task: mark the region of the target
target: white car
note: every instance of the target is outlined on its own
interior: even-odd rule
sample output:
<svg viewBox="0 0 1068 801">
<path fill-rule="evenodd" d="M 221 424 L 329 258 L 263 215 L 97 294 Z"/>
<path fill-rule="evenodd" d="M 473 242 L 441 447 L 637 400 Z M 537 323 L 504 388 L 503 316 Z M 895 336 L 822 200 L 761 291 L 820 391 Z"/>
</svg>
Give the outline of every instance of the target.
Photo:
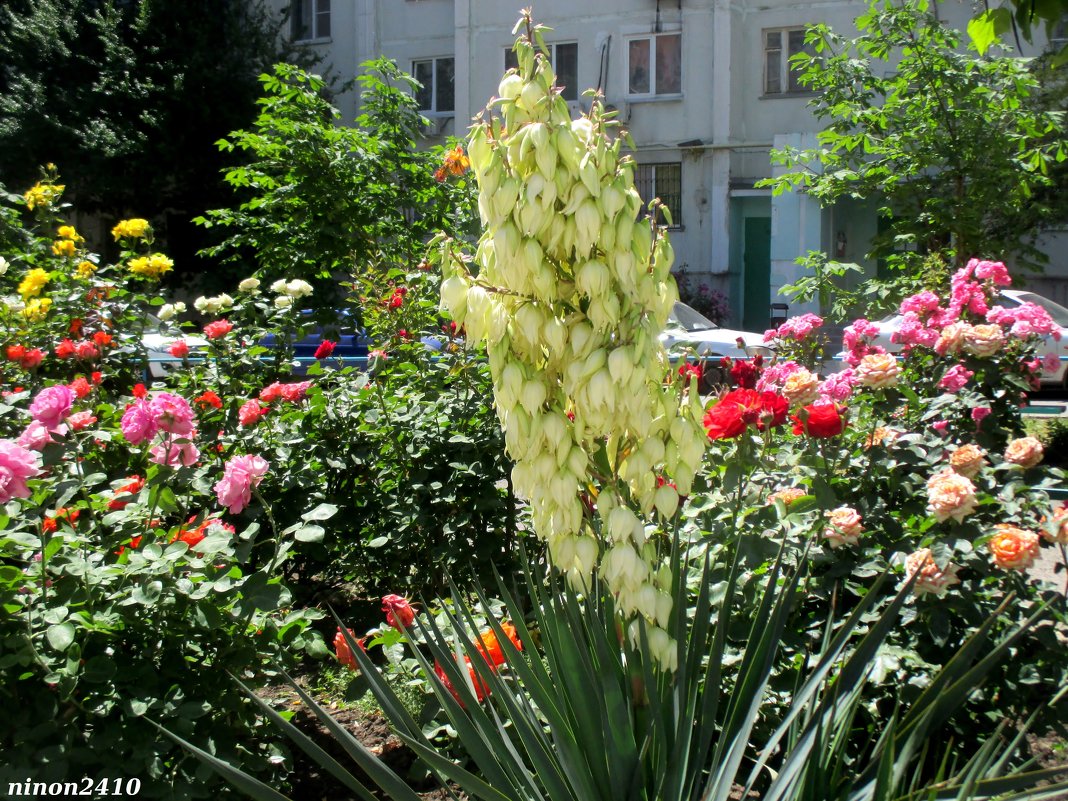
<svg viewBox="0 0 1068 801">
<path fill-rule="evenodd" d="M 1068 309 L 1053 301 L 1029 291 L 1008 289 L 1002 290 L 995 304 L 1011 309 L 1026 303 L 1033 303 L 1048 312 L 1055 324 L 1061 328 L 1062 335 L 1059 341 L 1051 335 L 1045 336 L 1036 354 L 1040 359 L 1050 354 L 1056 355 L 1061 359 L 1055 370 L 1044 370 L 1041 379 L 1042 385 L 1068 388 Z M 899 313 L 875 322 L 881 331 L 873 342 L 892 352 L 901 351 L 902 345 L 891 342 L 891 336 L 900 328 L 903 317 Z"/>
<path fill-rule="evenodd" d="M 759 354 L 769 358 L 774 351 L 764 344 L 763 334 L 722 328 L 691 307 L 681 302 L 676 302 L 670 315 L 665 329 L 660 338 L 665 347 L 673 356 L 680 355 L 687 350 L 692 350 L 695 355 L 703 359 L 716 359 L 726 356 L 736 359 L 750 358 Z"/>
<path fill-rule="evenodd" d="M 183 364 L 183 360 L 170 354 L 170 346 L 183 338 L 190 350 L 190 358 L 194 360 L 201 358 L 208 345 L 207 340 L 202 337 L 193 335 L 177 336 L 162 333 L 163 325 L 160 320 L 152 315 L 147 315 L 146 327 L 141 341 L 147 353 L 149 379 L 161 379 Z"/>
</svg>

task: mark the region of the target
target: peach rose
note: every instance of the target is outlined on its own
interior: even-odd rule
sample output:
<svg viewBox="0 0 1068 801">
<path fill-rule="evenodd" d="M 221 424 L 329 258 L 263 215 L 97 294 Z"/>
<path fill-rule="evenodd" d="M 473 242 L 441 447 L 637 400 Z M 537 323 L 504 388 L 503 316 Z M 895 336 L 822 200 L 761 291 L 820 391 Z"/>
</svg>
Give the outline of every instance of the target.
<svg viewBox="0 0 1068 801">
<path fill-rule="evenodd" d="M 1004 455 L 1005 461 L 1025 468 L 1034 467 L 1042 461 L 1044 453 L 1044 448 L 1038 439 L 1029 436 L 1012 440 L 1007 446 Z"/>
<path fill-rule="evenodd" d="M 985 451 L 974 444 L 967 444 L 955 449 L 950 455 L 949 461 L 951 469 L 957 474 L 970 479 L 976 476 L 985 462 Z"/>
<path fill-rule="evenodd" d="M 905 560 L 906 577 L 910 579 L 918 573 L 913 589 L 914 594 L 933 593 L 941 597 L 950 586 L 960 583 L 957 573 L 960 569 L 958 565 L 949 562 L 944 568 L 939 568 L 929 548 L 923 548 L 908 555 Z"/>
<path fill-rule="evenodd" d="M 964 334 L 964 347 L 967 352 L 979 357 L 991 357 L 1000 350 L 1004 343 L 1004 333 L 1000 326 L 995 324 L 982 324 L 969 327 Z"/>
<path fill-rule="evenodd" d="M 943 328 L 934 347 L 937 353 L 941 355 L 952 354 L 958 354 L 963 345 L 965 340 L 965 334 L 970 328 L 970 324 L 963 322 L 955 322 Z"/>
<path fill-rule="evenodd" d="M 927 482 L 929 508 L 938 521 L 943 521 L 952 518 L 959 522 L 967 515 L 974 511 L 977 501 L 974 486 L 970 479 L 957 474 L 949 467 L 932 476 Z"/>
<path fill-rule="evenodd" d="M 855 369 L 855 374 L 858 384 L 876 389 L 891 387 L 897 384 L 901 371 L 895 356 L 889 353 L 877 353 L 866 355 Z"/>
<path fill-rule="evenodd" d="M 876 446 L 885 445 L 889 445 L 900 436 L 900 432 L 894 429 L 882 426 L 879 426 L 866 438 L 864 446 L 866 450 Z"/>
<path fill-rule="evenodd" d="M 999 567 L 1005 569 L 1025 570 L 1031 566 L 1038 555 L 1040 550 L 1040 538 L 1037 533 L 1025 530 L 1009 524 L 998 524 L 996 534 L 988 541 L 987 546 L 991 553 L 994 563 Z"/>
<path fill-rule="evenodd" d="M 789 375 L 783 383 L 782 394 L 787 398 L 792 407 L 806 406 L 815 402 L 819 396 L 819 387 L 820 381 L 818 377 L 805 368 L 800 368 Z"/>
<path fill-rule="evenodd" d="M 796 487 L 792 487 L 777 491 L 769 495 L 767 503 L 771 505 L 777 500 L 782 500 L 785 505 L 789 505 L 807 494 L 805 490 Z"/>
<path fill-rule="evenodd" d="M 857 543 L 863 530 L 862 518 L 856 510 L 848 506 L 840 506 L 827 514 L 829 525 L 824 529 L 823 536 L 832 548 L 837 548 L 846 545 L 852 545 Z"/>
<path fill-rule="evenodd" d="M 1042 528 L 1041 532 L 1043 537 L 1051 543 L 1064 545 L 1068 544 L 1068 506 L 1062 506 L 1055 511 L 1052 526 L 1048 525 Z"/>
</svg>

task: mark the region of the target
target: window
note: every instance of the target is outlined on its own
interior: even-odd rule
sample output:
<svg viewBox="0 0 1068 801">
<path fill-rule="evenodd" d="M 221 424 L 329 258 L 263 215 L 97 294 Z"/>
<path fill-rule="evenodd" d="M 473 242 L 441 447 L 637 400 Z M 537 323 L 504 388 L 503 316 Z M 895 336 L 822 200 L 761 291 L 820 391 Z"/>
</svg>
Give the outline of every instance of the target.
<svg viewBox="0 0 1068 801">
<path fill-rule="evenodd" d="M 648 36 L 629 39 L 627 45 L 628 95 L 672 95 L 681 94 L 681 33 Z"/>
<path fill-rule="evenodd" d="M 645 204 L 657 196 L 671 213 L 672 228 L 682 228 L 682 163 L 663 163 L 661 164 L 637 164 L 635 172 L 635 186 Z"/>
<path fill-rule="evenodd" d="M 293 0 L 292 7 L 292 38 L 297 41 L 329 38 L 331 34 L 330 25 L 330 0 Z"/>
<path fill-rule="evenodd" d="M 764 31 L 764 95 L 777 95 L 808 92 L 806 88 L 800 84 L 799 80 L 801 72 L 795 68 L 791 68 L 790 59 L 800 53 L 814 54 L 811 46 L 805 44 L 805 28 L 790 28 Z"/>
<path fill-rule="evenodd" d="M 422 86 L 416 90 L 415 96 L 420 111 L 432 113 L 450 113 L 454 111 L 455 90 L 454 83 L 454 58 L 448 57 L 413 61 L 412 75 Z"/>
<path fill-rule="evenodd" d="M 557 85 L 562 87 L 561 95 L 565 100 L 573 101 L 579 98 L 577 67 L 578 43 L 550 43 L 549 47 L 550 63 L 553 67 L 556 74 Z M 513 49 L 509 48 L 505 50 L 505 69 L 518 68 L 517 57 Z"/>
</svg>

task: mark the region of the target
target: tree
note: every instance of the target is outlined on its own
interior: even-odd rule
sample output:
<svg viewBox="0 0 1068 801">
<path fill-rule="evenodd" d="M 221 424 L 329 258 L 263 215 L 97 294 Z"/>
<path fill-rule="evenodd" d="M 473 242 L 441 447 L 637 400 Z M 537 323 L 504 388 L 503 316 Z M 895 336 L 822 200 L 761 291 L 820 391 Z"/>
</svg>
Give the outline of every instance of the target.
<svg viewBox="0 0 1068 801">
<path fill-rule="evenodd" d="M 131 212 L 153 219 L 164 238 L 189 231 L 187 217 L 217 204 L 224 190 L 218 177 L 223 163 L 214 142 L 231 130 L 248 124 L 255 116 L 259 85 L 256 77 L 278 60 L 302 60 L 279 36 L 283 20 L 271 14 L 261 0 L 188 0 L 179 4 L 162 0 L 12 0 L 0 6 L 0 181 L 13 190 L 33 183 L 42 164 L 56 162 L 76 210 L 118 216 Z M 190 258 L 200 242 L 183 248 Z"/>
<path fill-rule="evenodd" d="M 254 126 L 233 132 L 218 144 L 230 157 L 244 153 L 239 165 L 226 170 L 226 180 L 238 198 L 237 206 L 213 209 L 196 222 L 225 231 L 228 237 L 209 252 L 230 261 L 251 262 L 262 279 L 303 279 L 318 283 L 317 302 L 328 305 L 338 276 L 383 275 L 393 267 L 410 268 L 422 260 L 429 237 L 441 231 L 459 237 L 473 229 L 474 204 L 469 180 L 464 176 L 466 157 L 461 150 L 419 149 L 420 137 L 426 126 L 413 95 L 416 82 L 386 58 L 363 64 L 361 111 L 353 127 L 338 125 L 340 114 L 324 94 L 324 81 L 292 65 L 280 64 L 261 78 L 264 92 Z M 446 171 L 460 179 L 445 181 Z"/>
<path fill-rule="evenodd" d="M 1017 255 L 1027 262 L 1042 258 L 1030 240 L 1051 217 L 1050 207 L 1035 201 L 1035 190 L 1050 184 L 1049 167 L 1066 156 L 1062 113 L 1040 110 L 1033 101 L 1039 86 L 1024 60 L 997 55 L 982 57 L 960 51 L 960 33 L 946 27 L 929 11 L 925 0 L 907 0 L 899 5 L 874 3 L 856 22 L 860 36 L 849 40 L 824 25 L 811 26 L 806 38 L 814 53 L 795 56 L 795 66 L 803 70 L 801 82 L 818 94 L 811 104 L 816 118 L 825 123 L 814 148 L 775 150 L 772 159 L 788 167 L 784 175 L 763 182 L 779 191 L 803 189 L 828 205 L 844 197 L 876 199 L 888 226 L 872 243 L 871 258 L 888 258 L 906 266 L 934 252 L 961 263 L 971 256 L 1002 258 Z"/>
</svg>

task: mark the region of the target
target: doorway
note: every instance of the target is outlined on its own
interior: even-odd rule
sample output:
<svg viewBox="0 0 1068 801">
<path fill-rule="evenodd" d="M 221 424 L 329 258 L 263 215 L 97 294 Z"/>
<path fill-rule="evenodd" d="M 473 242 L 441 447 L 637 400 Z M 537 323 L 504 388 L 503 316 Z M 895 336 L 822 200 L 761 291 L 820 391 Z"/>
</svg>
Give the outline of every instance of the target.
<svg viewBox="0 0 1068 801">
<path fill-rule="evenodd" d="M 742 327 L 749 331 L 762 332 L 769 327 L 770 313 L 770 261 L 771 217 L 746 217 L 744 221 L 743 260 L 743 314 Z"/>
</svg>

